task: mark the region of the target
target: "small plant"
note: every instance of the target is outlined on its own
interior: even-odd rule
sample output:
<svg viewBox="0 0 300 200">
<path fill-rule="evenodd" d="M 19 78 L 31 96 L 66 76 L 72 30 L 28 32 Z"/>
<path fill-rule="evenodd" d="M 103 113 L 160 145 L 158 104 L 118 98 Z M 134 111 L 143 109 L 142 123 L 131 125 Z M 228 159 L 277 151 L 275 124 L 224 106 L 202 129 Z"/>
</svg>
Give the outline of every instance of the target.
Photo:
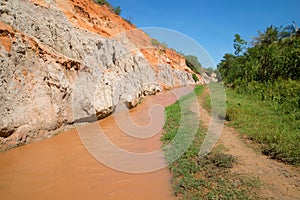
<svg viewBox="0 0 300 200">
<path fill-rule="evenodd" d="M 159 47 L 160 45 L 160 43 L 157 39 L 153 38 L 151 40 L 151 44 L 156 47 Z"/>
<path fill-rule="evenodd" d="M 194 72 L 199 74 L 200 72 L 200 70 L 202 67 L 201 63 L 199 62 L 197 57 L 193 55 L 184 55 L 186 61 L 186 65 L 193 71 L 194 71 Z"/>
<path fill-rule="evenodd" d="M 109 9 L 110 11 L 116 13 L 114 14 L 120 15 L 122 10 L 121 10 L 120 6 L 114 7 L 106 0 L 95 0 L 96 3 L 100 5 L 106 5 Z"/>
<path fill-rule="evenodd" d="M 105 0 L 95 0 L 96 3 L 100 5 L 109 5 L 109 3 Z"/>
<path fill-rule="evenodd" d="M 193 79 L 196 83 L 200 80 L 199 79 L 195 73 L 193 74 L 192 75 Z"/>
<path fill-rule="evenodd" d="M 124 20 L 129 23 L 129 24 L 134 25 L 132 21 L 132 18 L 130 17 L 126 18 Z"/>
<path fill-rule="evenodd" d="M 215 153 L 217 154 L 212 154 L 207 157 L 208 162 L 219 168 L 232 168 L 234 163 L 236 162 L 236 158 L 231 155 L 222 153 Z"/>
<path fill-rule="evenodd" d="M 167 50 L 168 46 L 166 42 L 159 42 L 157 39 L 153 38 L 151 40 L 151 44 L 158 49 L 159 54 L 162 55 L 165 53 L 166 53 L 166 48 Z"/>
<path fill-rule="evenodd" d="M 162 42 L 161 41 L 160 46 L 163 50 L 165 50 L 169 47 L 168 46 L 166 42 Z"/>
<path fill-rule="evenodd" d="M 159 42 L 157 39 L 153 38 L 151 40 L 151 44 L 156 47 L 164 51 L 168 48 L 168 46 L 166 42 Z"/>
<path fill-rule="evenodd" d="M 114 13 L 118 15 L 120 15 L 122 10 L 121 10 L 120 6 L 118 6 L 114 8 Z"/>
</svg>

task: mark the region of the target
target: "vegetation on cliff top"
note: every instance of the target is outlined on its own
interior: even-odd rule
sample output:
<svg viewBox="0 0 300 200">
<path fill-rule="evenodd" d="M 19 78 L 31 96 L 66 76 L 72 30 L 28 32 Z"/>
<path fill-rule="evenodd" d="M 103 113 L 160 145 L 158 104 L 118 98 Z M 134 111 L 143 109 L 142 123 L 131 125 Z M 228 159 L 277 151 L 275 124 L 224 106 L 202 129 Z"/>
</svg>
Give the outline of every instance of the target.
<svg viewBox="0 0 300 200">
<path fill-rule="evenodd" d="M 111 11 L 118 15 L 120 15 L 122 11 L 120 7 L 121 6 L 115 6 L 117 7 L 112 6 L 107 0 L 95 0 L 96 3 L 100 5 L 106 5 L 110 10 Z"/>
<path fill-rule="evenodd" d="M 184 55 L 186 61 L 186 65 L 193 71 L 196 73 L 200 74 L 200 72 L 201 74 L 200 69 L 202 69 L 202 66 L 200 62 L 199 62 L 197 57 L 193 55 Z"/>
<path fill-rule="evenodd" d="M 197 56 L 193 55 L 184 55 L 186 61 L 186 65 L 194 72 L 197 74 L 203 75 L 204 72 L 210 76 L 215 73 L 217 77 L 219 74 L 219 73 L 217 69 L 214 69 L 211 67 L 206 68 L 202 66 L 202 65 L 199 61 Z M 194 80 L 197 78 L 195 77 L 199 78 L 195 75 L 193 75 Z"/>
</svg>

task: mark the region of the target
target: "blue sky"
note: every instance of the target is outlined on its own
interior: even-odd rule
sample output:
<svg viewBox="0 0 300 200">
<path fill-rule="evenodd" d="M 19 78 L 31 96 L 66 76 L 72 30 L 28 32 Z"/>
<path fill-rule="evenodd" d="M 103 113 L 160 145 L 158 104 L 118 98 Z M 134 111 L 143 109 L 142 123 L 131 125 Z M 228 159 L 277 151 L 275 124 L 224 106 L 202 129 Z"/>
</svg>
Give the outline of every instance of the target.
<svg viewBox="0 0 300 200">
<path fill-rule="evenodd" d="M 145 31 L 159 40 L 165 42 L 170 46 L 184 53 L 197 55 L 201 63 L 206 67 L 214 67 L 212 63 L 204 60 L 201 56 L 204 50 L 210 55 L 215 64 L 219 63 L 225 53 L 233 53 L 233 37 L 235 33 L 239 33 L 245 40 L 250 41 L 257 35 L 257 30 L 264 31 L 269 25 L 284 26 L 291 24 L 293 19 L 300 26 L 300 0 L 253 0 L 249 1 L 235 0 L 208 0 L 204 1 L 200 0 L 171 1 L 163 0 L 107 0 L 114 6 L 120 5 L 122 11 L 121 16 L 131 20 L 138 28 L 151 27 L 165 28 L 163 29 L 145 29 Z M 180 37 L 186 35 L 189 41 L 201 45 L 203 49 L 184 45 L 188 43 Z M 156 34 L 157 30 L 162 30 L 160 34 Z M 168 36 L 169 32 L 173 37 Z M 173 35 L 170 30 L 174 30 Z"/>
</svg>

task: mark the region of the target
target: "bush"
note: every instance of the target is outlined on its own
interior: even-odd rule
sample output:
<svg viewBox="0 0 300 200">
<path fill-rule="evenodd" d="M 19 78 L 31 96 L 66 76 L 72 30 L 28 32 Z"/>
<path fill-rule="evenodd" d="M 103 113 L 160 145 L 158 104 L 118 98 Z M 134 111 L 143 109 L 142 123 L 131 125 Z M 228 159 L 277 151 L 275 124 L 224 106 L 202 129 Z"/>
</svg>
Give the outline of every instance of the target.
<svg viewBox="0 0 300 200">
<path fill-rule="evenodd" d="M 252 46 L 245 46 L 246 42 L 240 38 L 238 34 L 236 34 L 239 38 L 234 40 L 234 46 L 239 53 L 235 54 L 225 54 L 222 61 L 219 63 L 218 68 L 225 83 L 235 86 L 254 81 L 261 83 L 267 84 L 278 81 L 278 79 L 289 80 L 299 80 L 300 74 L 299 68 L 300 64 L 299 53 L 300 55 L 300 37 L 296 33 L 287 31 L 287 27 L 285 28 L 271 26 L 264 32 L 266 33 L 259 32 L 259 36 L 252 42 L 248 42 L 248 44 L 252 43 Z M 294 30 L 299 29 L 295 25 Z"/>
<path fill-rule="evenodd" d="M 254 81 L 247 83 L 248 82 L 238 80 L 239 85 L 235 86 L 235 91 L 240 94 L 246 94 L 255 95 L 259 96 L 262 101 L 267 101 L 272 102 L 273 108 L 280 114 L 289 114 L 293 115 L 297 119 L 300 115 L 299 116 L 300 108 L 300 81 L 297 81 L 289 79 L 287 80 L 279 79 L 275 82 L 271 82 L 261 83 Z"/>
<path fill-rule="evenodd" d="M 109 3 L 105 0 L 96 0 L 95 2 L 100 5 L 109 5 Z"/>
<path fill-rule="evenodd" d="M 120 6 L 114 7 L 106 0 L 95 0 L 96 3 L 100 5 L 106 5 L 109 9 L 110 11 L 116 13 L 114 14 L 120 15 L 122 10 L 121 10 Z"/>
<path fill-rule="evenodd" d="M 190 69 L 196 73 L 200 73 L 200 70 L 202 67 L 201 63 L 199 62 L 197 57 L 193 55 L 184 55 L 186 63 L 186 64 Z"/>
<path fill-rule="evenodd" d="M 195 82 L 197 83 L 199 80 L 199 79 L 196 74 L 192 74 L 192 76 Z"/>
<path fill-rule="evenodd" d="M 132 18 L 130 17 L 123 20 L 125 20 L 125 21 L 132 25 L 134 25 L 132 21 Z"/>
<path fill-rule="evenodd" d="M 153 38 L 151 40 L 151 44 L 156 47 L 159 47 L 160 43 L 157 39 Z"/>
<path fill-rule="evenodd" d="M 163 50 L 167 50 L 165 49 L 169 47 L 168 46 L 166 42 L 159 42 L 157 39 L 153 38 L 151 40 L 151 44 L 154 46 Z"/>
<path fill-rule="evenodd" d="M 114 8 L 114 13 L 118 15 L 120 15 L 122 10 L 121 10 L 120 6 L 118 6 Z"/>
<path fill-rule="evenodd" d="M 166 48 L 167 50 L 168 46 L 166 42 L 159 42 L 157 39 L 153 38 L 151 40 L 151 44 L 158 49 L 159 54 L 161 55 L 165 53 L 166 53 Z"/>
</svg>

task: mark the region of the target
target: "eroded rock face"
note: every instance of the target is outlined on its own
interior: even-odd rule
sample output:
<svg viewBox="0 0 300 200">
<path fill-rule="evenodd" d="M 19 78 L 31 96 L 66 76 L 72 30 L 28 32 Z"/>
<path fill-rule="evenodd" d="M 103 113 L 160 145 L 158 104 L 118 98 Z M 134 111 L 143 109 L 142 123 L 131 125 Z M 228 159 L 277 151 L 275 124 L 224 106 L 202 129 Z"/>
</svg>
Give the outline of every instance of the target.
<svg viewBox="0 0 300 200">
<path fill-rule="evenodd" d="M 0 109 L 0 149 L 3 150 L 50 136 L 62 128 L 74 123 L 93 121 L 105 117 L 114 112 L 117 105 L 123 104 L 130 108 L 135 106 L 143 95 L 151 95 L 167 87 L 176 87 L 194 83 L 191 73 L 181 70 L 172 68 L 167 62 L 159 65 L 158 70 L 154 68 L 131 40 L 124 34 L 120 34 L 115 37 L 108 37 L 82 27 L 75 26 L 67 17 L 63 9 L 59 5 L 66 5 L 76 10 L 67 0 L 53 1 L 5 0 L 0 2 Z"/>
</svg>

